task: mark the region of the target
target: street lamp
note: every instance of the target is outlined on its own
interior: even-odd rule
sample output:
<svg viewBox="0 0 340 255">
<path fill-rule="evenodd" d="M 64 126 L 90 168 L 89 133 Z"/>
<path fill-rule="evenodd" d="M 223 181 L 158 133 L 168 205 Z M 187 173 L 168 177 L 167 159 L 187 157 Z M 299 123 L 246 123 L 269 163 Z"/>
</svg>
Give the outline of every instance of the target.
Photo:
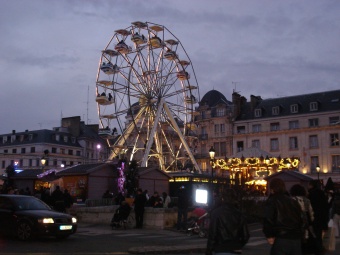
<svg viewBox="0 0 340 255">
<path fill-rule="evenodd" d="M 43 156 L 40 161 L 41 163 L 43 172 L 44 172 L 44 168 L 47 160 L 46 160 L 45 156 Z"/>
<path fill-rule="evenodd" d="M 99 162 L 100 158 L 100 153 L 101 145 L 99 144 L 97 144 L 97 159 Z"/>
<path fill-rule="evenodd" d="M 270 160 L 268 156 L 268 154 L 265 159 L 266 166 L 267 170 L 267 176 L 269 176 L 269 170 L 268 166 L 270 162 Z"/>
<path fill-rule="evenodd" d="M 320 166 L 318 165 L 317 164 L 316 168 L 318 179 L 318 183 L 320 181 L 319 176 L 320 170 Z"/>
<path fill-rule="evenodd" d="M 213 164 L 215 157 L 215 152 L 216 152 L 214 148 L 213 147 L 212 145 L 211 148 L 209 150 L 210 161 L 211 167 L 211 206 L 213 206 Z"/>
</svg>

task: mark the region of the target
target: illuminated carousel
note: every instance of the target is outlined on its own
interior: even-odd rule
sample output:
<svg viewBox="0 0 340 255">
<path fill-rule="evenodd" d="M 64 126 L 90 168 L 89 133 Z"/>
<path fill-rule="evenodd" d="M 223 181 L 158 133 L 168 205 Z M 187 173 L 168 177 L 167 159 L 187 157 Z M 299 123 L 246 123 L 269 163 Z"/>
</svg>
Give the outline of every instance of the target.
<svg viewBox="0 0 340 255">
<path fill-rule="evenodd" d="M 210 162 L 213 169 L 221 169 L 221 171 L 229 171 L 230 185 L 233 186 L 254 186 L 258 189 L 261 188 L 265 188 L 266 184 L 265 177 L 283 170 L 289 170 L 293 171 L 298 169 L 300 161 L 298 157 L 282 157 L 280 156 L 276 157 L 272 156 L 266 152 L 261 150 L 257 148 L 250 148 L 236 154 L 229 158 L 220 159 L 216 159 L 212 157 Z M 210 150 L 211 151 L 215 150 L 212 147 Z"/>
</svg>

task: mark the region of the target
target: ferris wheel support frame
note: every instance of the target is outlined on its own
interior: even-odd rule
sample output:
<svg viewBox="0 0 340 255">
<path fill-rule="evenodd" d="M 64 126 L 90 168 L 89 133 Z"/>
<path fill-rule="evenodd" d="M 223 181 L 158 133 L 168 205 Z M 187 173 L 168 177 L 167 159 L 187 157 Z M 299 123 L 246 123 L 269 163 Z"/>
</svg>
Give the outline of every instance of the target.
<svg viewBox="0 0 340 255">
<path fill-rule="evenodd" d="M 180 139 L 189 156 L 189 157 L 194 165 L 194 167 L 200 174 L 202 173 L 191 151 L 191 150 L 186 141 L 171 112 L 169 108 L 163 98 L 160 101 L 157 111 L 156 117 L 151 131 L 150 138 L 147 143 L 146 148 L 146 150 L 143 158 L 141 164 L 142 167 L 145 167 L 147 162 L 151 147 L 153 143 L 154 136 L 156 135 L 156 128 L 158 124 L 158 120 L 160 116 L 163 107 L 166 112 L 173 127 L 179 136 Z M 163 166 L 163 164 L 160 165 Z"/>
</svg>

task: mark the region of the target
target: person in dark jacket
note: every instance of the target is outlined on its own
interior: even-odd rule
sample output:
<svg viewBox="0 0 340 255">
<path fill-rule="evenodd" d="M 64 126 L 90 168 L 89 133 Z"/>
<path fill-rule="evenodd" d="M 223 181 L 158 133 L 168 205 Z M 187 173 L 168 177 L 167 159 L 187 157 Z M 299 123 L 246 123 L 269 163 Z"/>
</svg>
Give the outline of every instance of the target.
<svg viewBox="0 0 340 255">
<path fill-rule="evenodd" d="M 136 223 L 136 228 L 143 228 L 143 221 L 145 205 L 147 201 L 146 197 L 142 190 L 143 189 L 138 189 L 137 192 L 137 194 L 134 200 L 134 207 Z"/>
<path fill-rule="evenodd" d="M 187 226 L 187 220 L 189 204 L 189 198 L 188 193 L 185 187 L 183 186 L 181 186 L 178 193 L 178 201 L 177 208 L 178 206 L 177 217 L 177 230 L 181 230 L 185 231 Z"/>
<path fill-rule="evenodd" d="M 282 180 L 278 178 L 273 178 L 269 185 L 271 193 L 268 198 L 265 205 L 265 212 L 263 226 L 263 231 L 266 238 L 271 247 L 271 255 L 302 255 L 301 244 L 304 224 L 303 219 L 303 213 L 301 208 L 297 201 L 290 197 Z"/>
<path fill-rule="evenodd" d="M 53 207 L 56 211 L 63 212 L 65 212 L 65 208 L 64 195 L 60 188 L 60 186 L 56 186 L 56 189 L 52 192 L 51 199 Z"/>
<path fill-rule="evenodd" d="M 323 231 L 327 231 L 328 227 L 329 215 L 328 207 L 327 198 L 325 194 L 321 189 L 320 180 L 313 180 L 309 182 L 308 197 L 311 203 L 314 213 L 314 220 L 312 225 L 316 236 L 316 243 L 317 249 L 314 254 L 316 255 L 323 254 L 324 250 L 322 236 Z"/>
<path fill-rule="evenodd" d="M 210 216 L 210 220 L 207 244 L 206 255 L 210 255 L 214 253 L 216 255 L 221 254 L 225 255 L 234 254 L 242 254 L 242 249 L 249 239 L 249 232 L 246 219 L 240 210 L 236 207 L 237 197 L 235 191 L 231 189 L 227 189 L 223 194 L 221 198 L 221 203 L 211 211 Z"/>
</svg>

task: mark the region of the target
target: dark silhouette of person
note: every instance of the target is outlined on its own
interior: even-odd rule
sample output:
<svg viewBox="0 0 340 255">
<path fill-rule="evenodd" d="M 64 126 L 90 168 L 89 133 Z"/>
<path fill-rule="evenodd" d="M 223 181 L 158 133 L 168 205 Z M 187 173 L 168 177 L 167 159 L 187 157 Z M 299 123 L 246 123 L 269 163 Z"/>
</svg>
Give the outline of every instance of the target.
<svg viewBox="0 0 340 255">
<path fill-rule="evenodd" d="M 67 207 L 67 209 L 71 207 L 73 204 L 73 199 L 71 195 L 70 194 L 66 188 L 64 191 L 64 204 L 66 209 Z"/>
<path fill-rule="evenodd" d="M 142 189 L 139 188 L 137 191 L 137 194 L 134 200 L 134 207 L 136 223 L 136 228 L 143 228 L 143 221 L 144 215 L 145 205 L 147 201 L 146 197 L 142 190 Z"/>
<path fill-rule="evenodd" d="M 181 186 L 178 192 L 178 201 L 177 208 L 178 206 L 177 223 L 177 230 L 186 230 L 187 222 L 188 211 L 189 205 L 189 197 L 186 188 L 183 186 Z"/>
<path fill-rule="evenodd" d="M 60 186 L 56 186 L 56 189 L 52 192 L 51 199 L 53 207 L 56 211 L 63 212 L 65 212 L 64 193 L 60 190 Z"/>
</svg>

